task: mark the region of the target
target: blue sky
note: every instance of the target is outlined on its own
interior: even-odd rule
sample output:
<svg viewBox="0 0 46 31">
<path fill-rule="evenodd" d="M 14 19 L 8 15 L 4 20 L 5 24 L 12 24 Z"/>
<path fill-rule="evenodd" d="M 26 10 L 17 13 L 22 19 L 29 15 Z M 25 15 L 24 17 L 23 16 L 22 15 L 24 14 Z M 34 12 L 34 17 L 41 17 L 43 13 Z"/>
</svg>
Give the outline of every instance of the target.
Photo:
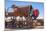
<svg viewBox="0 0 46 31">
<path fill-rule="evenodd" d="M 15 4 L 17 6 L 23 6 L 32 5 L 33 8 L 35 8 L 39 9 L 39 13 L 41 13 L 39 15 L 43 17 L 44 13 L 44 4 L 43 3 L 35 2 L 27 2 L 21 1 L 23 2 L 19 1 L 13 1 L 10 0 L 6 1 L 6 6 L 5 4 L 6 7 L 5 8 L 11 7 L 11 5 Z M 9 11 L 11 11 L 10 9 Z"/>
</svg>

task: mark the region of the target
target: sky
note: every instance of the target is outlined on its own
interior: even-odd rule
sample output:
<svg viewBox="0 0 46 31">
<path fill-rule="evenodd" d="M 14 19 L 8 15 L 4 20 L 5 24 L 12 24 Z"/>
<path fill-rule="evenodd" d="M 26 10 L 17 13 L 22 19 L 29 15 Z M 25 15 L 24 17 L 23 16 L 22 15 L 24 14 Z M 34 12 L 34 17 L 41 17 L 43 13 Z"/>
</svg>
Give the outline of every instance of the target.
<svg viewBox="0 0 46 31">
<path fill-rule="evenodd" d="M 43 17 L 44 15 L 44 3 L 36 2 L 29 2 L 19 1 L 15 1 L 7 0 L 9 1 L 6 0 L 5 5 L 5 7 L 6 9 L 11 7 L 11 5 L 15 4 L 17 6 L 22 6 L 33 5 L 31 6 L 35 9 L 36 7 L 39 11 L 39 16 Z M 11 11 L 10 9 L 9 11 Z"/>
</svg>

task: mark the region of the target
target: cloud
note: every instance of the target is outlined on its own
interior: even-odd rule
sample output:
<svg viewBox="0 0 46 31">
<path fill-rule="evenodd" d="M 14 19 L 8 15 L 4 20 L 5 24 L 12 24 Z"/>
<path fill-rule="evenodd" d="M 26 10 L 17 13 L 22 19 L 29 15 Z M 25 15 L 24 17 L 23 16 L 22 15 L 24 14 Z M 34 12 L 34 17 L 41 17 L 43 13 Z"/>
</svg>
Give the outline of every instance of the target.
<svg viewBox="0 0 46 31">
<path fill-rule="evenodd" d="M 38 17 L 36 18 L 38 19 L 45 19 L 41 16 L 40 16 Z"/>
<path fill-rule="evenodd" d="M 7 12 L 13 12 L 15 11 L 11 8 L 7 10 L 9 11 Z"/>
</svg>

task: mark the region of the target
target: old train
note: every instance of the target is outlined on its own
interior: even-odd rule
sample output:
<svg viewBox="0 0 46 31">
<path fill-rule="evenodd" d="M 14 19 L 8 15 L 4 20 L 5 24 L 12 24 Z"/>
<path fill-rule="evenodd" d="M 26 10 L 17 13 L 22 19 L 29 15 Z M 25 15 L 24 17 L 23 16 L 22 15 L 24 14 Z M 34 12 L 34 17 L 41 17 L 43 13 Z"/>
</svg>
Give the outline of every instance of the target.
<svg viewBox="0 0 46 31">
<path fill-rule="evenodd" d="M 31 23 L 32 25 L 32 21 L 31 21 L 33 18 L 36 19 L 39 15 L 39 10 L 37 9 L 35 9 L 31 6 L 33 5 L 27 6 L 19 6 L 11 5 L 13 6 L 9 7 L 13 9 L 13 12 L 9 12 L 7 11 L 9 10 L 5 11 L 5 20 L 6 24 L 5 22 L 6 28 L 7 26 L 10 27 L 13 26 L 13 28 L 15 24 L 16 27 L 22 27 L 26 26 L 28 29 L 28 25 L 30 27 L 32 27 Z M 9 8 L 8 7 L 8 9 L 9 9 Z M 10 23 L 10 26 L 9 25 Z M 12 24 L 12 25 L 11 26 L 11 24 Z M 30 19 L 31 19 L 31 20 L 30 20 Z"/>
</svg>

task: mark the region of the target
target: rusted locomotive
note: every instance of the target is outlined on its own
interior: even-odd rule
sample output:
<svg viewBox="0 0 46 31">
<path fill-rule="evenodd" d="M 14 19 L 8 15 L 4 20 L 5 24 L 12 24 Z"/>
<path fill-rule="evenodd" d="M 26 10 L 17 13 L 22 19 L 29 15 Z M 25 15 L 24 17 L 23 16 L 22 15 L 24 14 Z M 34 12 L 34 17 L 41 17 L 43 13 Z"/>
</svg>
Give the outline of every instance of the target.
<svg viewBox="0 0 46 31">
<path fill-rule="evenodd" d="M 36 19 L 38 16 L 39 15 L 39 10 L 38 9 L 33 9 L 33 8 L 31 4 L 30 6 L 15 6 L 15 5 L 13 5 L 10 8 L 12 8 L 13 9 L 13 12 L 5 12 L 5 17 L 6 17 L 6 24 L 8 27 L 11 27 L 11 26 L 15 28 L 15 27 L 19 27 L 19 28 L 29 28 L 32 27 L 33 22 L 31 20 L 32 20 L 32 17 L 35 19 Z M 10 26 L 9 25 L 10 24 Z M 27 17 L 28 17 L 28 18 Z M 7 24 L 8 24 L 8 25 Z M 11 25 L 12 24 L 12 25 Z M 15 27 L 14 27 L 15 26 Z"/>
</svg>

